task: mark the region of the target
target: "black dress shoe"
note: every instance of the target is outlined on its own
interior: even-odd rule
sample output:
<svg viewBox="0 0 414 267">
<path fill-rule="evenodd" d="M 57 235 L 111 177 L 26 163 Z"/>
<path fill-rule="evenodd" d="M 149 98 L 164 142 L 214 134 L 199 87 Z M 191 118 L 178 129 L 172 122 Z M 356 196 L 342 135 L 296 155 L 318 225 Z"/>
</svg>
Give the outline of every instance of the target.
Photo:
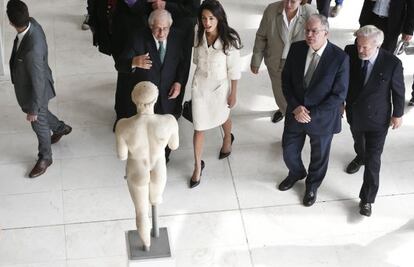
<svg viewBox="0 0 414 267">
<path fill-rule="evenodd" d="M 349 163 L 346 169 L 346 173 L 351 174 L 358 172 L 361 166 L 364 165 L 358 157 L 356 157 Z"/>
<path fill-rule="evenodd" d="M 372 210 L 371 203 L 366 203 L 361 201 L 359 205 L 360 209 L 360 214 L 368 217 L 371 216 L 372 212 Z"/>
<path fill-rule="evenodd" d="M 34 178 L 44 174 L 48 167 L 53 163 L 52 159 L 39 159 L 29 174 L 29 178 Z"/>
<path fill-rule="evenodd" d="M 294 184 L 299 180 L 304 179 L 307 175 L 306 173 L 300 177 L 291 177 L 289 176 L 284 179 L 279 185 L 278 188 L 280 191 L 284 191 L 288 190 L 293 187 Z"/>
<path fill-rule="evenodd" d="M 408 105 L 409 106 L 414 106 L 414 97 L 413 97 L 409 100 Z"/>
<path fill-rule="evenodd" d="M 223 159 L 228 157 L 231 153 L 231 151 L 229 152 L 224 152 L 220 151 L 219 155 L 219 159 Z M 231 132 L 231 145 L 233 144 L 234 140 L 235 139 L 233 134 Z"/>
<path fill-rule="evenodd" d="M 51 137 L 51 144 L 54 144 L 58 142 L 64 135 L 67 135 L 71 133 L 72 129 L 72 127 L 68 125 L 65 125 L 62 131 L 58 133 L 53 133 Z"/>
<path fill-rule="evenodd" d="M 303 199 L 303 205 L 307 207 L 308 207 L 312 206 L 315 202 L 317 197 L 317 192 L 316 190 L 314 191 L 310 191 L 305 193 L 305 195 Z"/>
<path fill-rule="evenodd" d="M 284 116 L 282 112 L 279 110 L 277 110 L 273 115 L 271 121 L 274 123 L 276 123 L 282 120 Z"/>
<path fill-rule="evenodd" d="M 192 177 L 190 180 L 190 185 L 189 183 L 190 188 L 193 188 L 199 185 L 201 180 L 202 172 L 205 166 L 205 163 L 202 159 L 201 162 L 201 167 L 199 180 L 197 181 L 192 180 Z"/>
</svg>

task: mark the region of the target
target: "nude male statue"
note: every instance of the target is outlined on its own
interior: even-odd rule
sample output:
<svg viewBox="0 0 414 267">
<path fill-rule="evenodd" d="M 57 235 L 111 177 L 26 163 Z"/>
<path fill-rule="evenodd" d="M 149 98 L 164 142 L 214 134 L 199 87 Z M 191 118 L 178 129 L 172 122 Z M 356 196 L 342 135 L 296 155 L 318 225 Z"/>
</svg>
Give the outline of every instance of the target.
<svg viewBox="0 0 414 267">
<path fill-rule="evenodd" d="M 152 82 L 145 81 L 137 84 L 134 88 L 131 94 L 132 99 L 137 107 L 137 115 L 126 119 L 121 119 L 117 124 L 115 132 L 116 136 L 118 158 L 122 160 L 127 160 L 126 169 L 127 184 L 135 207 L 136 215 L 136 224 L 139 235 L 144 244 L 144 249 L 148 251 L 151 243 L 151 226 L 149 216 L 149 205 L 156 205 L 162 203 L 162 196 L 166 183 L 166 174 L 165 149 L 168 143 L 169 148 L 173 150 L 177 149 L 179 145 L 178 124 L 174 116 L 168 114 L 164 115 L 154 114 L 154 106 L 158 97 L 158 89 Z"/>
</svg>

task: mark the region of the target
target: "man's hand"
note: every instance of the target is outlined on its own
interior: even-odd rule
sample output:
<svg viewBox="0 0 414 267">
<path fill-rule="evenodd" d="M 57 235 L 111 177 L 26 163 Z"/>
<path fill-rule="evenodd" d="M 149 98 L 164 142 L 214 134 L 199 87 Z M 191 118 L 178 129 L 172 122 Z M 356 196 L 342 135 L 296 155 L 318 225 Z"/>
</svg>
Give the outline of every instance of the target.
<svg viewBox="0 0 414 267">
<path fill-rule="evenodd" d="M 301 106 L 296 107 L 293 112 L 295 118 L 298 122 L 303 123 L 309 123 L 311 120 L 310 114 L 309 116 L 310 111 L 306 109 L 306 107 L 299 105 Z"/>
<path fill-rule="evenodd" d="M 30 122 L 34 122 L 37 121 L 37 115 L 33 114 L 29 114 L 28 112 L 26 119 L 26 120 Z"/>
<path fill-rule="evenodd" d="M 171 88 L 168 95 L 168 99 L 173 99 L 177 98 L 178 94 L 179 95 L 181 91 L 181 84 L 177 82 L 175 82 L 171 87 Z"/>
<path fill-rule="evenodd" d="M 251 72 L 254 74 L 258 74 L 259 70 L 259 68 L 258 67 L 250 66 Z"/>
<path fill-rule="evenodd" d="M 132 68 L 138 67 L 139 68 L 146 69 L 150 69 L 152 66 L 152 62 L 150 58 L 149 53 L 146 53 L 146 54 L 133 57 L 132 62 Z"/>
<path fill-rule="evenodd" d="M 403 33 L 402 36 L 402 40 L 406 42 L 408 42 L 412 39 L 412 35 L 408 35 Z"/>
<path fill-rule="evenodd" d="M 396 129 L 400 127 L 402 123 L 402 117 L 391 117 L 390 126 L 392 126 L 392 129 Z"/>
<path fill-rule="evenodd" d="M 149 3 L 152 3 L 152 6 L 153 10 L 160 9 L 165 9 L 166 2 L 162 0 L 148 0 Z"/>
</svg>

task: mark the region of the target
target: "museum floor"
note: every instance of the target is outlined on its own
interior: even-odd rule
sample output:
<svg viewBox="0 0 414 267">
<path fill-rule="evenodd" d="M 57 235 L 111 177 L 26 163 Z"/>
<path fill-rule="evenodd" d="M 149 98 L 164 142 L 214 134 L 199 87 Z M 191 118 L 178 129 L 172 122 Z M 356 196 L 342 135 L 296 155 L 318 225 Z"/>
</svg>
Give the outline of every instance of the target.
<svg viewBox="0 0 414 267">
<path fill-rule="evenodd" d="M 308 209 L 301 204 L 304 188 L 303 181 L 288 192 L 277 191 L 276 185 L 288 174 L 282 159 L 281 138 L 284 123 L 272 124 L 269 118 L 275 107 L 266 70 L 263 68 L 258 76 L 251 74 L 248 67 L 255 33 L 265 6 L 273 1 L 221 0 L 228 12 L 230 23 L 240 32 L 244 45 L 242 52 L 243 75 L 240 82 L 238 107 L 233 112 L 235 141 L 232 154 L 227 160 L 217 160 L 222 138 L 220 128 L 207 132 L 204 158 L 206 165 L 200 186 L 190 190 L 188 184 L 193 165 L 192 138 L 192 124 L 180 119 L 180 148 L 173 153 L 168 168 L 168 180 L 160 213 L 160 226 L 168 227 L 173 256 L 178 267 L 227 266 L 242 267 L 293 266 L 390 267 L 413 266 L 414 224 L 414 111 L 407 107 L 403 127 L 397 131 L 390 130 L 383 155 L 380 190 L 370 218 L 360 216 L 358 212 L 358 195 L 362 180 L 362 171 L 353 175 L 346 174 L 343 169 L 354 156 L 349 128 L 344 120 L 343 132 L 334 137 L 328 174 L 319 191 L 317 203 Z M 37 141 L 34 134 L 18 106 L 9 80 L 0 81 L 0 249 L 0 267 L 110 267 L 127 266 L 125 231 L 134 229 L 134 210 L 123 175 L 125 165 L 116 158 L 114 133 L 112 133 L 114 92 L 116 75 L 111 58 L 100 54 L 91 44 L 91 33 L 80 29 L 86 4 L 80 0 L 27 0 L 31 13 L 44 27 L 49 45 L 50 64 L 55 77 L 57 96 L 50 104 L 52 110 L 73 127 L 73 132 L 53 146 L 54 162 L 45 175 L 35 179 L 25 178 L 36 160 Z M 331 19 L 331 41 L 342 47 L 353 42 L 352 32 L 358 27 L 357 21 L 362 1 L 347 0 L 339 17 Z M 404 62 L 408 101 L 414 70 L 414 65 L 405 55 Z M 8 61 L 15 33 L 5 20 L 5 54 Z M 303 154 L 308 163 L 310 149 L 307 145 Z"/>
</svg>

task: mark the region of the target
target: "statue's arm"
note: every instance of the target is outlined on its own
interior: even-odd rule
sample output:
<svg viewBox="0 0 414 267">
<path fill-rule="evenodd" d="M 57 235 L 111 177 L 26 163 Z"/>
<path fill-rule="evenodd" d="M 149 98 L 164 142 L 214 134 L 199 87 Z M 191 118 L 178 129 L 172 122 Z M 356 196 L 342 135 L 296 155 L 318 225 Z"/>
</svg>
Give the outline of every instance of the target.
<svg viewBox="0 0 414 267">
<path fill-rule="evenodd" d="M 117 155 L 120 160 L 127 160 L 128 156 L 128 148 L 125 139 L 118 133 L 116 133 L 116 139 Z"/>
<path fill-rule="evenodd" d="M 168 147 L 172 150 L 176 150 L 179 146 L 179 131 L 178 124 L 175 118 L 172 118 L 171 122 L 171 135 L 168 143 Z"/>
</svg>

